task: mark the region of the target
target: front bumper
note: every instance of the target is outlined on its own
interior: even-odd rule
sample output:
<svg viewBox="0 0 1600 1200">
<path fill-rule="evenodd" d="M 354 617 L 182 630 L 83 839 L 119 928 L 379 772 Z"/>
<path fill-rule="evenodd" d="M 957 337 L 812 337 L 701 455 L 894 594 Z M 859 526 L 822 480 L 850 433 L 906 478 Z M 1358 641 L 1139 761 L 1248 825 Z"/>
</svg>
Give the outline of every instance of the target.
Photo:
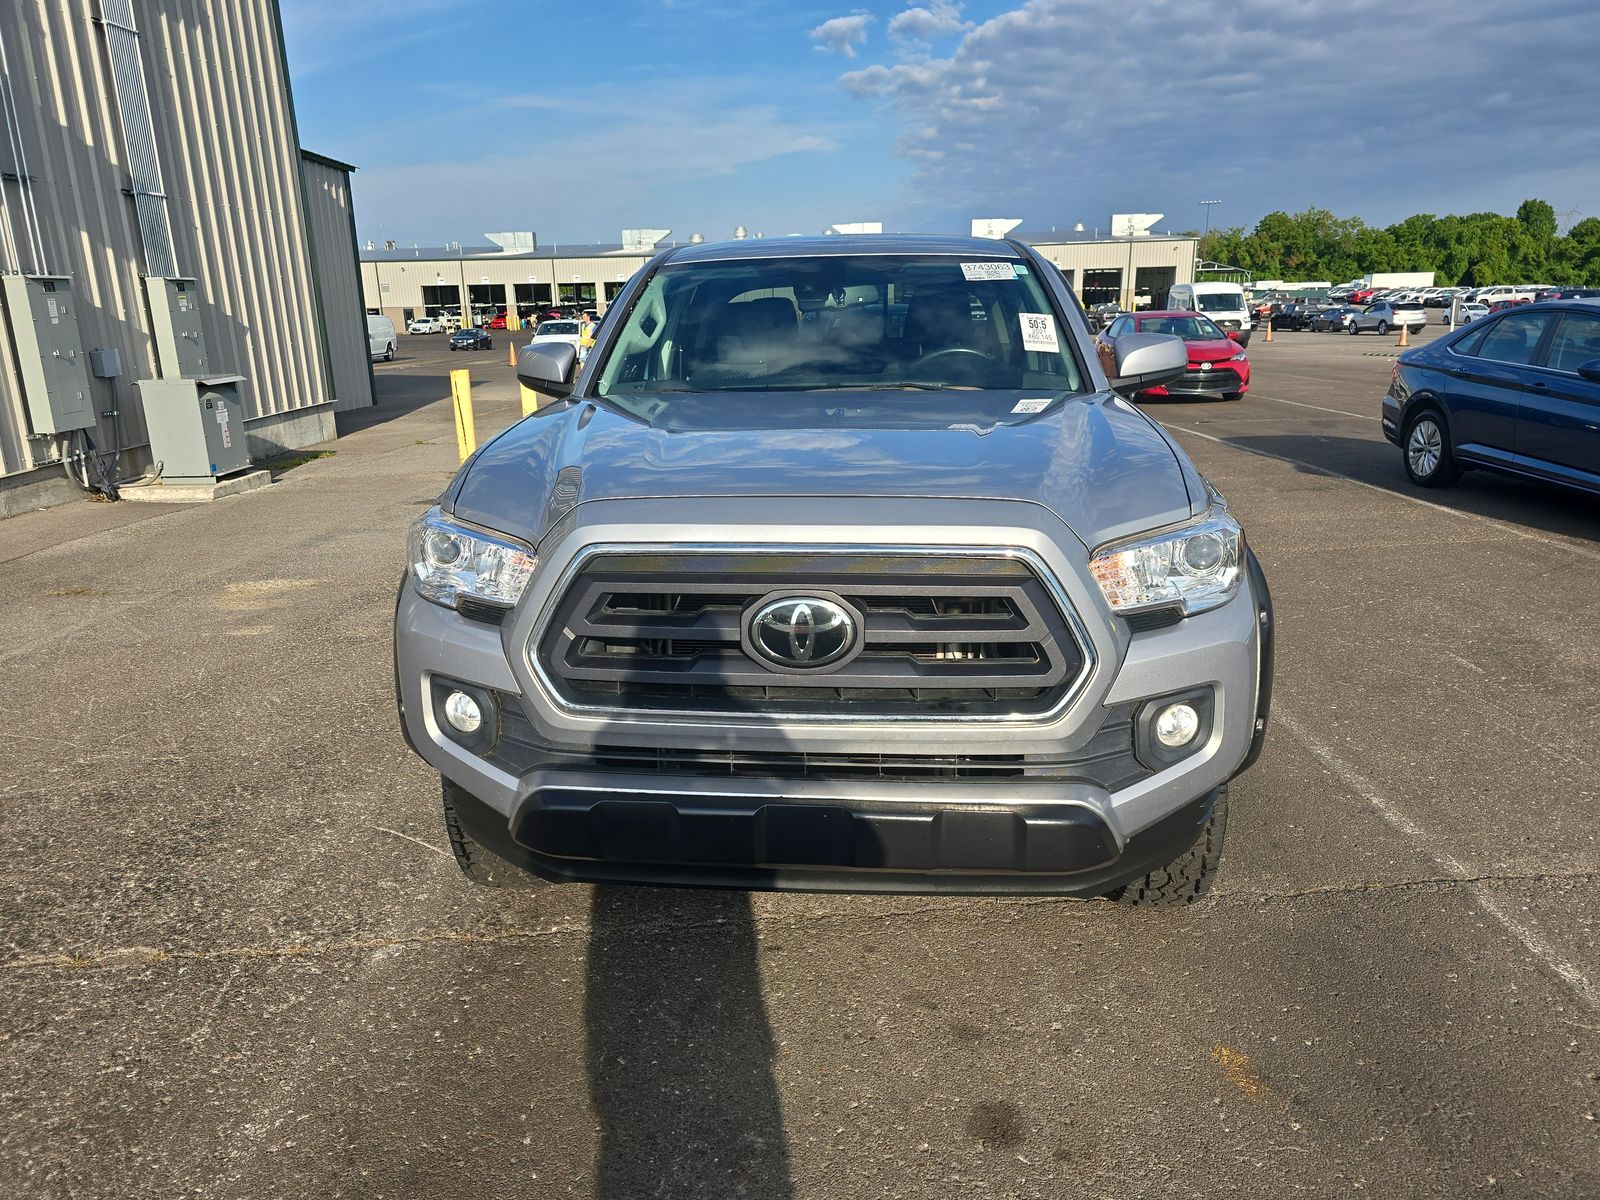
<svg viewBox="0 0 1600 1200">
<path fill-rule="evenodd" d="M 1255 760 L 1265 733 L 1272 669 L 1270 599 L 1253 555 L 1247 580 L 1234 602 L 1178 624 L 1130 635 L 1119 620 L 1087 614 L 1103 668 L 1059 720 L 1021 728 L 960 727 L 947 731 L 803 728 L 750 715 L 721 727 L 598 721 L 586 730 L 562 715 L 514 656 L 527 627 L 492 628 L 429 603 L 402 585 L 397 611 L 396 679 L 406 740 L 424 759 L 473 797 L 468 831 L 503 856 L 549 879 L 859 891 L 970 891 L 1099 895 L 1183 853 L 1202 829 L 1219 787 Z M 1187 688 L 1208 690 L 1212 703 L 1210 732 L 1191 756 L 1135 775 L 1080 763 L 1095 757 L 1108 716 Z M 763 759 L 871 753 L 891 748 L 902 755 L 1053 755 L 1065 764 L 1051 777 L 928 778 L 790 777 L 763 769 Z M 517 758 L 467 750 L 442 730 L 433 701 L 434 680 L 462 682 L 503 696 L 538 744 L 550 748 Z M 615 768 L 616 747 L 748 757 L 756 766 L 679 769 Z"/>
<path fill-rule="evenodd" d="M 1166 385 L 1150 389 L 1141 395 L 1158 396 L 1170 395 L 1229 396 L 1242 394 L 1249 391 L 1250 366 L 1248 362 L 1224 362 L 1204 370 L 1193 363 L 1183 376 Z"/>
<path fill-rule="evenodd" d="M 641 791 L 632 777 L 538 772 L 525 780 L 525 793 L 510 818 L 478 799 L 458 800 L 458 815 L 470 835 L 504 858 L 553 882 L 619 883 L 812 891 L 1102 895 L 1178 857 L 1198 840 L 1221 789 L 1199 796 L 1122 842 L 1089 803 L 1094 797 L 1072 786 L 1031 803 L 1017 798 L 932 802 L 912 796 L 763 796 L 705 787 L 693 794 Z"/>
</svg>

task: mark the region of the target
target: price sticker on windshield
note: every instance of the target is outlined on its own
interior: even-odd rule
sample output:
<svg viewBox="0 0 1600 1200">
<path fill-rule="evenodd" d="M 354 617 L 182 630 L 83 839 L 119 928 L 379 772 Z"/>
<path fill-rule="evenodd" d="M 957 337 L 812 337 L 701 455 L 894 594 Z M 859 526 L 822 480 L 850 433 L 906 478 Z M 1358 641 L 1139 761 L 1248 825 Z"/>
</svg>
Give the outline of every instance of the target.
<svg viewBox="0 0 1600 1200">
<path fill-rule="evenodd" d="M 1053 401 L 1054 397 L 1037 397 L 1035 398 L 1025 398 L 1018 401 L 1010 411 L 1014 414 L 1036 414 L 1045 410 Z"/>
<path fill-rule="evenodd" d="M 1022 312 L 1019 316 L 1023 345 L 1026 350 L 1059 353 L 1059 346 L 1054 319 L 1051 315 Z"/>
<path fill-rule="evenodd" d="M 962 262 L 961 267 L 965 281 L 1013 281 L 1016 277 L 1016 269 L 1011 262 Z"/>
</svg>

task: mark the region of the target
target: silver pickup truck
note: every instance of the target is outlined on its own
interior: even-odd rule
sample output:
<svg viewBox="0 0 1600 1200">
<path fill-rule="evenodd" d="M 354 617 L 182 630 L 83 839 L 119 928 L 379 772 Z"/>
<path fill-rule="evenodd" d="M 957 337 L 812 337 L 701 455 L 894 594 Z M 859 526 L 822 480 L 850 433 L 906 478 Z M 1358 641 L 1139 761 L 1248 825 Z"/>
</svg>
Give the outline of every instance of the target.
<svg viewBox="0 0 1600 1200">
<path fill-rule="evenodd" d="M 523 348 L 517 373 L 549 401 L 476 452 L 414 529 L 396 614 L 395 663 L 401 722 L 410 746 L 442 775 L 445 824 L 460 867 L 476 882 L 599 881 L 823 890 L 1110 894 L 1139 903 L 1188 903 L 1207 891 L 1223 853 L 1228 783 L 1260 754 L 1270 707 L 1273 619 L 1265 579 L 1227 505 L 1164 431 L 1123 398 L 1186 370 L 1183 342 L 1151 333 L 1118 339 L 1114 380 L 1102 374 L 1080 307 L 1059 273 L 1025 244 L 990 240 L 879 236 L 706 244 L 670 250 L 648 263 L 611 306 L 585 365 L 563 344 Z"/>
</svg>

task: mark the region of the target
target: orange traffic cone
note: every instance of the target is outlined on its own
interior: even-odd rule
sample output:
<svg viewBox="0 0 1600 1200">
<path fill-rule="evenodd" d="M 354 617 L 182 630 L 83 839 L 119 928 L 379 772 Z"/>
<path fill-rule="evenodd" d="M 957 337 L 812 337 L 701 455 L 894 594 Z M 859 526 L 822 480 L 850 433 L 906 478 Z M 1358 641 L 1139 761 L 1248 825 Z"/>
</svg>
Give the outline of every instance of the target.
<svg viewBox="0 0 1600 1200">
<path fill-rule="evenodd" d="M 509 343 L 509 365 L 514 368 L 517 366 L 517 349 L 513 338 Z"/>
<path fill-rule="evenodd" d="M 1269 315 L 1266 319 L 1266 333 L 1265 340 L 1269 343 L 1273 341 L 1273 326 Z"/>
<path fill-rule="evenodd" d="M 1410 327 L 1406 324 L 1401 324 L 1400 329 L 1398 343 L 1398 347 L 1405 347 L 1409 346 L 1408 331 Z"/>
</svg>

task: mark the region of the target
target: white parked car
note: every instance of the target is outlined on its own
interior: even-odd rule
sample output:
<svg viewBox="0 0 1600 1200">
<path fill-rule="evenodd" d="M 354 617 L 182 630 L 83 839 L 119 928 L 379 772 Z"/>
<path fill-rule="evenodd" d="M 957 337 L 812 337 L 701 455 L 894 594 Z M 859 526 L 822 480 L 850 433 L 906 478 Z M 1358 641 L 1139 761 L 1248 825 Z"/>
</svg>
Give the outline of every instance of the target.
<svg viewBox="0 0 1600 1200">
<path fill-rule="evenodd" d="M 442 333 L 446 331 L 446 324 L 441 318 L 434 316 L 425 316 L 413 319 L 407 327 L 409 334 L 423 334 Z"/>
<path fill-rule="evenodd" d="M 534 337 L 530 344 L 541 341 L 562 342 L 570 345 L 576 350 L 581 350 L 581 324 L 578 320 L 552 319 L 540 322 L 534 332 Z"/>
<path fill-rule="evenodd" d="M 1474 302 L 1467 302 L 1460 305 L 1459 324 L 1467 324 L 1473 320 L 1488 315 L 1490 310 L 1486 304 Z M 1447 305 L 1442 314 L 1440 320 L 1440 324 L 1449 325 L 1451 320 L 1450 306 Z"/>
</svg>

